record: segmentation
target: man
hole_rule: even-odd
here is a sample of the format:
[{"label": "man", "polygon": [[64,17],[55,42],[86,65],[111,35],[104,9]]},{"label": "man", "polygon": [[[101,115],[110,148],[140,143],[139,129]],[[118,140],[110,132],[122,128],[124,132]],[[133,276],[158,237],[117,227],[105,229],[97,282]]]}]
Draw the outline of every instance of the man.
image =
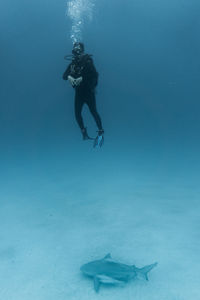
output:
[{"label": "man", "polygon": [[72,60],[63,75],[63,79],[69,81],[72,86],[75,90],[75,114],[76,120],[81,130],[83,136],[83,140],[92,139],[88,135],[87,130],[84,125],[82,117],[82,109],[84,104],[87,104],[91,113],[95,120],[96,124],[98,128],[98,134],[94,142],[94,146],[102,146],[103,142],[103,137],[104,131],[102,127],[101,119],[97,111],[96,106],[95,88],[96,88],[98,81],[98,74],[96,70],[92,60],[91,55],[84,54],[84,44],[79,42],[75,42],[73,47],[72,54]]}]

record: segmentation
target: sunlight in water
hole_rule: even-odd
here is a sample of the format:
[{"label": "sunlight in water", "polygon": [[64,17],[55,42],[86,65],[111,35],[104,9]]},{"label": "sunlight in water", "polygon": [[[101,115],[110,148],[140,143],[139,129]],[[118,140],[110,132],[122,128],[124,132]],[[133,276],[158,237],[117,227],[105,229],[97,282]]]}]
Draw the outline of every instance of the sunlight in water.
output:
[{"label": "sunlight in water", "polygon": [[71,34],[71,38],[73,42],[80,41],[82,40],[82,32],[83,26],[85,21],[91,21],[93,16],[94,0],[72,0],[67,2],[67,11],[66,15],[71,19],[72,23]]}]

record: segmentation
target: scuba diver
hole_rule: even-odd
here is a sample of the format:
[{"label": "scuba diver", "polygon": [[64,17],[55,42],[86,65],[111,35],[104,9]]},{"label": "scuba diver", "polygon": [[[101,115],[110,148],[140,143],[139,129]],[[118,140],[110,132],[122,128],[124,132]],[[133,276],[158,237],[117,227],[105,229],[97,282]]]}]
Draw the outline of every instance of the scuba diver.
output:
[{"label": "scuba diver", "polygon": [[[99,146],[101,147],[104,141],[104,131],[102,127],[101,119],[97,111],[96,104],[95,89],[98,83],[98,73],[93,63],[91,55],[84,53],[84,44],[80,42],[75,42],[73,46],[72,55],[67,55],[65,58],[71,61],[63,75],[63,79],[69,81],[72,86],[75,90],[75,117],[78,124],[82,132],[83,140],[94,139],[94,147]],[[98,128],[98,133],[95,139],[89,137],[85,126],[82,117],[82,109],[84,104],[87,104],[92,115],[95,121]]]}]

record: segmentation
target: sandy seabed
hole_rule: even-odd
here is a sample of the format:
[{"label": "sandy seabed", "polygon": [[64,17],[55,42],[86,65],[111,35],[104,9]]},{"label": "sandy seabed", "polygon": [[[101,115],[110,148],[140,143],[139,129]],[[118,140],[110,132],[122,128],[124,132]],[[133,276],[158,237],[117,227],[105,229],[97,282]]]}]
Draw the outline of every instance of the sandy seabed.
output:
[{"label": "sandy seabed", "polygon": [[[53,151],[47,155],[41,154],[36,157],[16,158],[4,165],[1,178],[2,186],[0,193],[0,267],[1,271],[0,290],[0,299],[5,300],[66,300],[123,299],[145,300],[185,300],[200,299],[199,280],[200,265],[199,261],[200,243],[199,237],[200,189],[196,183],[195,174],[181,163],[169,157],[166,162],[160,157],[129,152],[124,153],[123,149],[113,152],[109,144],[99,152],[94,150],[87,145],[81,145],[81,156],[77,148],[69,147],[66,152],[60,149],[57,154]],[[124,286],[108,286],[102,285],[98,294],[95,293],[92,280],[84,277],[80,272],[80,266],[88,261],[101,258],[110,252],[114,259],[127,264],[135,264],[138,268],[158,261],[158,266],[150,272],[148,282],[138,279],[130,282]]]}]

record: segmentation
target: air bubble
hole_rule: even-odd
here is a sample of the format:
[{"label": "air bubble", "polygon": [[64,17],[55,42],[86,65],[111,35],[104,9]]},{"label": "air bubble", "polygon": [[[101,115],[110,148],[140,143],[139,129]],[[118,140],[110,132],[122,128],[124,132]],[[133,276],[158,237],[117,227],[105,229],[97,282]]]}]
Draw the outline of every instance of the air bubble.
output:
[{"label": "air bubble", "polygon": [[71,33],[71,38],[73,43],[78,40],[82,40],[82,32],[84,21],[91,21],[93,16],[93,11],[95,4],[95,0],[71,0],[67,2],[67,10],[66,15],[70,18],[72,22]]}]

